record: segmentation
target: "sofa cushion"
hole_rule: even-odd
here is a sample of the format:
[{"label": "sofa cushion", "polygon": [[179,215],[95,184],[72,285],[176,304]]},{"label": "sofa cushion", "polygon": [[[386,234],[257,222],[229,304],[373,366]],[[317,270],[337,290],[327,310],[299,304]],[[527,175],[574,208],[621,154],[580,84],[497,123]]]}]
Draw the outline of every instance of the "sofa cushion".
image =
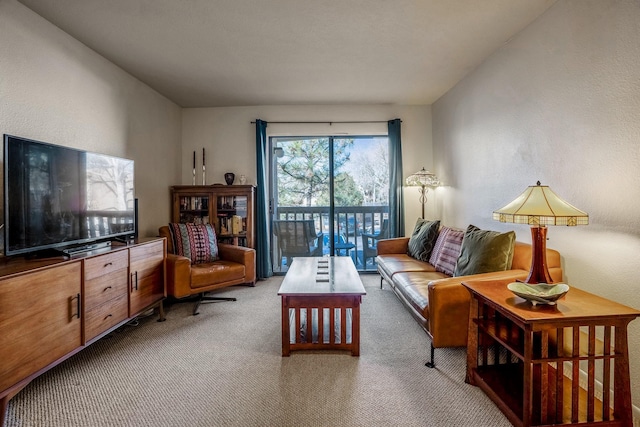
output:
[{"label": "sofa cushion", "polygon": [[460,255],[457,261],[454,276],[461,276],[507,270],[511,268],[513,257],[515,241],[515,232],[511,231],[504,233],[486,230],[482,230],[473,225],[469,225],[464,235]]},{"label": "sofa cushion", "polygon": [[438,235],[431,258],[429,262],[433,265],[436,271],[452,276],[455,270],[457,260],[460,254],[460,251],[464,234],[462,230],[453,229],[452,227],[443,226]]},{"label": "sofa cushion", "polygon": [[429,318],[428,286],[432,281],[442,279],[448,277],[443,273],[432,271],[434,272],[404,272],[396,274],[393,280],[395,289],[400,292],[409,304],[425,319]]},{"label": "sofa cushion", "polygon": [[409,255],[421,261],[428,262],[438,235],[438,230],[440,226],[440,220],[430,221],[418,218],[413,232],[408,243],[408,251]]},{"label": "sofa cushion", "polygon": [[219,259],[217,241],[215,231],[211,224],[195,224],[169,223],[169,229],[171,234],[173,247],[176,255],[184,256],[190,259],[192,264],[198,264],[211,262]]},{"label": "sofa cushion", "polygon": [[405,272],[409,271],[418,272],[424,272],[435,271],[434,267],[428,263],[417,260],[407,254],[389,254],[385,255],[378,255],[376,259],[378,265],[378,269],[390,278],[398,272]]}]

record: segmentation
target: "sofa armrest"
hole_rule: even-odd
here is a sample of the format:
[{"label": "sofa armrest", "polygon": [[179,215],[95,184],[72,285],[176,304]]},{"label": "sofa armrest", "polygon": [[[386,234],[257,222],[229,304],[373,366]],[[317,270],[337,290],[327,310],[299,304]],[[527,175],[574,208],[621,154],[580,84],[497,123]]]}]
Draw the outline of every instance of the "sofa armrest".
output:
[{"label": "sofa armrest", "polygon": [[177,298],[181,298],[191,295],[190,282],[191,284],[191,263],[190,259],[183,256],[168,253],[166,260],[167,286],[167,293]]},{"label": "sofa armrest", "polygon": [[476,280],[499,280],[506,279],[510,280],[525,279],[529,273],[523,270],[508,270],[502,271],[440,279],[429,282],[428,287],[429,315],[429,330],[433,340],[433,344],[435,348],[465,346],[467,341],[468,321],[461,321],[461,319],[469,319],[470,293],[461,283],[465,281]]},{"label": "sofa armrest", "polygon": [[255,255],[255,249],[223,243],[218,243],[219,256],[221,260],[236,262],[245,266],[245,275],[248,283],[255,284],[256,278]]},{"label": "sofa armrest", "polygon": [[378,241],[377,246],[377,250],[379,255],[386,254],[406,254],[408,250],[409,237],[400,237],[398,238],[382,239]]}]

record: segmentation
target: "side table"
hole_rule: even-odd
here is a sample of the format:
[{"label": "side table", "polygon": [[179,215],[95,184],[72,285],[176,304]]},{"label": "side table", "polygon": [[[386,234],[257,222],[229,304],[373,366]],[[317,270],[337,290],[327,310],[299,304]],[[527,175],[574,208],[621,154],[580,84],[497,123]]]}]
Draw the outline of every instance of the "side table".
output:
[{"label": "side table", "polygon": [[[586,423],[591,426],[631,426],[632,422],[627,333],[627,324],[640,315],[640,311],[572,287],[567,294],[554,305],[535,305],[513,294],[506,288],[510,280],[492,281],[472,281],[462,283],[471,292],[466,382],[479,387],[491,398],[515,426],[559,425]],[[596,398],[596,382],[602,384],[602,397]],[[580,388],[580,375],[586,375],[586,390]]]}]

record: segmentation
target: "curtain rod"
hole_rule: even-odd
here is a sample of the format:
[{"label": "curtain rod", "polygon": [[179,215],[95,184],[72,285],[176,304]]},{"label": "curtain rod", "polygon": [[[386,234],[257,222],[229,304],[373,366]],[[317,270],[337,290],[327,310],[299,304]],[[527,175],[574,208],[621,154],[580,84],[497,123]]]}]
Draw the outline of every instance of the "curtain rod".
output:
[{"label": "curtain rod", "polygon": [[[353,124],[376,123],[388,123],[388,121],[265,121],[266,123],[271,124],[330,124],[328,125],[337,124]],[[255,121],[251,121],[250,124],[255,124]]]}]

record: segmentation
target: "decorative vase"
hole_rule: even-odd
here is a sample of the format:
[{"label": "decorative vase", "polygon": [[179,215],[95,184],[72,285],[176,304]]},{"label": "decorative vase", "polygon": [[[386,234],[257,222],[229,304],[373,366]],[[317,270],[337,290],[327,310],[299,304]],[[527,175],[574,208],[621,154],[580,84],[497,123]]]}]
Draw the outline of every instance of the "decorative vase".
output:
[{"label": "decorative vase", "polygon": [[224,177],[227,184],[228,185],[232,185],[234,181],[235,177],[235,174],[233,173],[225,173]]}]

